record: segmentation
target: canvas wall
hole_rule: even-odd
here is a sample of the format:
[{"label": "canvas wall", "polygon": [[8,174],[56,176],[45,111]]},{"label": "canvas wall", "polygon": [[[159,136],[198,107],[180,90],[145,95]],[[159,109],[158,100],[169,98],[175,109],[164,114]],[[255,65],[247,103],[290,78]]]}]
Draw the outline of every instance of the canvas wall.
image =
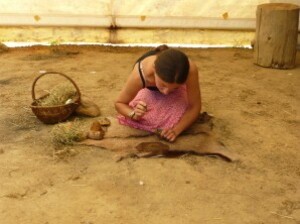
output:
[{"label": "canvas wall", "polygon": [[75,1],[67,0],[53,0],[49,1],[43,0],[0,0],[0,41],[30,41],[56,43],[65,42],[130,43],[180,43],[242,46],[248,44],[253,39],[255,28],[255,15],[257,4],[276,2],[290,3],[300,5],[300,0],[275,1],[271,0],[198,0],[79,0]]}]

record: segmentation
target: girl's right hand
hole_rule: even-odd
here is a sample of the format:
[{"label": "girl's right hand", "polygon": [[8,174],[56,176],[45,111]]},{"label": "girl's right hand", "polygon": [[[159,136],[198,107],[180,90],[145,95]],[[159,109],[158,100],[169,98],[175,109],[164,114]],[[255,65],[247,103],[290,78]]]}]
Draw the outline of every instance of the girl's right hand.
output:
[{"label": "girl's right hand", "polygon": [[135,114],[133,118],[133,119],[138,120],[142,118],[145,114],[147,111],[147,104],[145,102],[141,101],[140,100],[136,106],[135,106],[134,110]]}]

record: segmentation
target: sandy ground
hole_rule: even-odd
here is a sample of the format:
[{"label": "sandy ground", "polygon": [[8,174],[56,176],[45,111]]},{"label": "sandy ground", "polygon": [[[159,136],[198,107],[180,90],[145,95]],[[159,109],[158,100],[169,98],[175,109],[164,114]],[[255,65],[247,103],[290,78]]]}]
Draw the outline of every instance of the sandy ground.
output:
[{"label": "sandy ground", "polygon": [[[83,95],[87,95],[100,106],[102,116],[115,115],[113,101],[122,87],[137,57],[147,50],[138,48],[130,49],[91,47],[69,47],[57,48],[36,47],[15,49],[0,53],[0,134],[0,223],[11,224],[63,224],[67,223],[90,224],[104,223],[119,224],[161,223],[184,224],[291,224],[300,223],[300,188],[299,117],[300,55],[298,51],[297,68],[290,70],[278,70],[262,68],[253,64],[253,50],[237,49],[183,49],[199,66],[203,105],[203,110],[215,115],[215,131],[226,145],[241,156],[241,162],[229,163],[217,158],[189,155],[173,158],[127,159],[117,163],[113,159],[114,152],[93,147],[84,146],[68,147],[59,154],[51,142],[50,133],[53,126],[41,124],[32,113],[29,107],[32,101],[31,88],[34,78],[43,70],[52,70],[66,73],[77,83]],[[59,81],[53,78],[39,80],[36,87],[44,89]],[[92,118],[84,118],[89,123]]]}]

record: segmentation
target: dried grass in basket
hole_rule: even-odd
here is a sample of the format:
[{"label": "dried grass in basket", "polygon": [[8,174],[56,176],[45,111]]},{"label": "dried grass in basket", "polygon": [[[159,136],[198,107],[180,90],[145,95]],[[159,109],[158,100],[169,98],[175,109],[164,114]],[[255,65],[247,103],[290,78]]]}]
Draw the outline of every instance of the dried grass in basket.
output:
[{"label": "dried grass in basket", "polygon": [[[66,75],[62,73],[58,72],[47,72],[38,76],[34,81],[32,87],[32,96],[33,102],[31,105],[31,109],[38,119],[44,123],[49,124],[53,124],[67,120],[69,117],[76,109],[79,105],[81,100],[81,94],[79,89],[75,82],[69,77]],[[40,101],[45,98],[48,97],[49,94],[43,96],[37,99],[36,100],[35,91],[35,87],[38,80],[42,77],[50,74],[57,74],[62,76],[69,80],[72,83],[76,90],[76,94],[75,95],[70,102],[61,105],[49,106],[44,106],[39,104]]]}]

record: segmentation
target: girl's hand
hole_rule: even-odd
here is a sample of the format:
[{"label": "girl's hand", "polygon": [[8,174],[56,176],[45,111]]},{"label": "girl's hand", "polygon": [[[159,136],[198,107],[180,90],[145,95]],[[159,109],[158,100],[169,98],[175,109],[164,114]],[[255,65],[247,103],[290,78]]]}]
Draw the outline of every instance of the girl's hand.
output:
[{"label": "girl's hand", "polygon": [[177,136],[177,133],[172,129],[164,129],[163,131],[162,129],[161,136],[162,137],[171,142],[174,142]]},{"label": "girl's hand", "polygon": [[134,109],[135,115],[133,117],[134,120],[138,120],[140,119],[144,116],[147,111],[147,104],[145,102],[141,101],[139,101],[137,105],[136,105]]}]

